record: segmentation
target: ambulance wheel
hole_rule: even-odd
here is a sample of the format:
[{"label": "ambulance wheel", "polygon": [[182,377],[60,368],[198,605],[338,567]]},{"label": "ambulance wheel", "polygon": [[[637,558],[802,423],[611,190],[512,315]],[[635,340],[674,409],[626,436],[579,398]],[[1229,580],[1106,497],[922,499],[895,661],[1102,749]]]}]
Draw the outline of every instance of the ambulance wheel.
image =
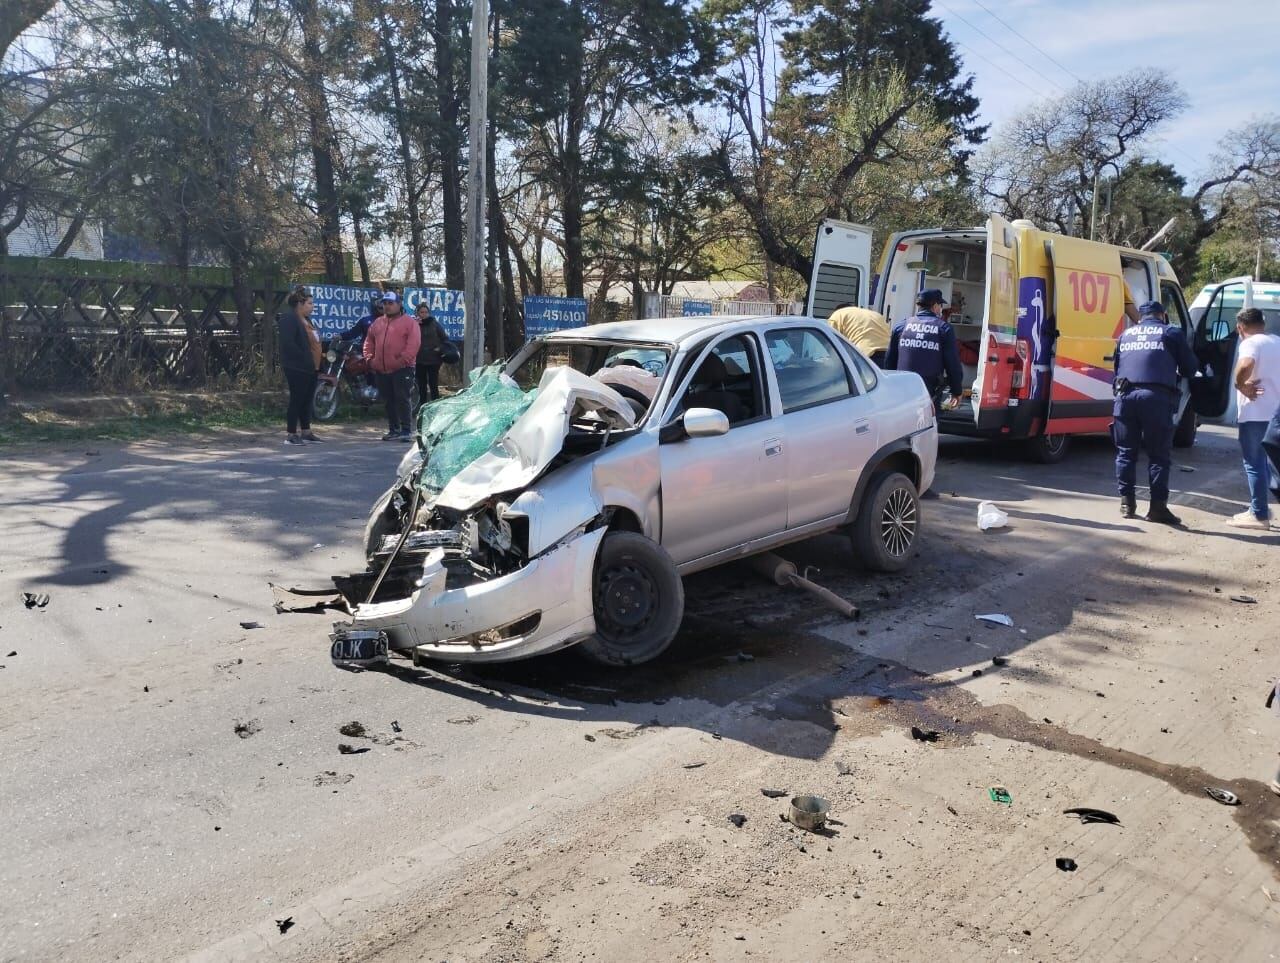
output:
[{"label": "ambulance wheel", "polygon": [[1180,448],[1189,448],[1194,445],[1198,426],[1198,419],[1196,413],[1189,403],[1185,409],[1182,417],[1175,428],[1172,441],[1173,447]]},{"label": "ambulance wheel", "polygon": [[905,568],[911,559],[920,529],[920,512],[918,495],[914,483],[905,475],[899,472],[888,471],[871,478],[855,521],[847,528],[855,557],[861,566],[872,571],[897,572]]},{"label": "ambulance wheel", "polygon": [[1071,436],[1062,434],[1043,434],[1029,440],[1027,444],[1028,453],[1033,460],[1042,464],[1057,464],[1065,458],[1070,448]]}]

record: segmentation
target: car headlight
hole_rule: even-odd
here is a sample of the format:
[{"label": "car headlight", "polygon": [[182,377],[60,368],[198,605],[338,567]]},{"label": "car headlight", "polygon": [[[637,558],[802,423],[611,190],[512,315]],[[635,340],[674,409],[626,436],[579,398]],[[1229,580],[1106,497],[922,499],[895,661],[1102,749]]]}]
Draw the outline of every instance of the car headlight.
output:
[{"label": "car headlight", "polygon": [[330,363],[336,362],[337,358],[337,353],[331,349],[326,352],[326,360]]}]

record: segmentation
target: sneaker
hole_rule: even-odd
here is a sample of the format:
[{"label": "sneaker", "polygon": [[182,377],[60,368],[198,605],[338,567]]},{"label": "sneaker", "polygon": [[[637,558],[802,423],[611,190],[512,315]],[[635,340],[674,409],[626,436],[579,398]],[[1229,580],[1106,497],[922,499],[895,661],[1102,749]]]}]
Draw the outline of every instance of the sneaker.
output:
[{"label": "sneaker", "polygon": [[411,432],[402,432],[399,437],[399,441],[406,443],[410,443],[414,441],[414,434]]},{"label": "sneaker", "polygon": [[312,432],[305,432],[301,437],[305,442],[318,443],[324,441]]},{"label": "sneaker", "polygon": [[398,441],[401,436],[399,431],[390,431],[382,436],[381,440],[385,442],[388,441]]},{"label": "sneaker", "polygon": [[287,434],[285,441],[285,445],[305,445],[304,441],[296,434]]},{"label": "sneaker", "polygon": [[1149,507],[1148,511],[1145,517],[1148,521],[1179,527],[1182,525],[1181,519],[1170,511],[1165,503],[1152,503]]},{"label": "sneaker", "polygon": [[1250,509],[1230,517],[1226,522],[1228,526],[1245,529],[1269,531],[1271,527],[1269,519],[1258,519]]}]

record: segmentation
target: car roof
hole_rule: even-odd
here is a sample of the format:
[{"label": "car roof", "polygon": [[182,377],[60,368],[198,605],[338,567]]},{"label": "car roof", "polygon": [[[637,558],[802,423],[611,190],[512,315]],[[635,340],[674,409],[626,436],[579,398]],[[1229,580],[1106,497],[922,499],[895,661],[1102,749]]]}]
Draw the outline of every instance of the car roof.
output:
[{"label": "car roof", "polygon": [[596,324],[553,332],[545,336],[549,340],[579,340],[583,339],[678,345],[697,336],[719,330],[729,330],[772,321],[786,323],[811,319],[796,316],[742,315],[703,315],[697,316],[643,319]]}]

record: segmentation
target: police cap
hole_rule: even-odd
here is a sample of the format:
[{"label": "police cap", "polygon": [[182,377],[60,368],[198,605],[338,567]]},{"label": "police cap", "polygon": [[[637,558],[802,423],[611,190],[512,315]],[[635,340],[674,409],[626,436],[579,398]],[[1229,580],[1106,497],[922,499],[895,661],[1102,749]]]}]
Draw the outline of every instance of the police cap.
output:
[{"label": "police cap", "polygon": [[935,304],[950,305],[940,289],[923,289],[916,298],[916,304],[922,306],[929,306]]},{"label": "police cap", "polygon": [[1147,301],[1138,306],[1139,315],[1163,315],[1167,314],[1166,310],[1162,303],[1154,301]]}]

